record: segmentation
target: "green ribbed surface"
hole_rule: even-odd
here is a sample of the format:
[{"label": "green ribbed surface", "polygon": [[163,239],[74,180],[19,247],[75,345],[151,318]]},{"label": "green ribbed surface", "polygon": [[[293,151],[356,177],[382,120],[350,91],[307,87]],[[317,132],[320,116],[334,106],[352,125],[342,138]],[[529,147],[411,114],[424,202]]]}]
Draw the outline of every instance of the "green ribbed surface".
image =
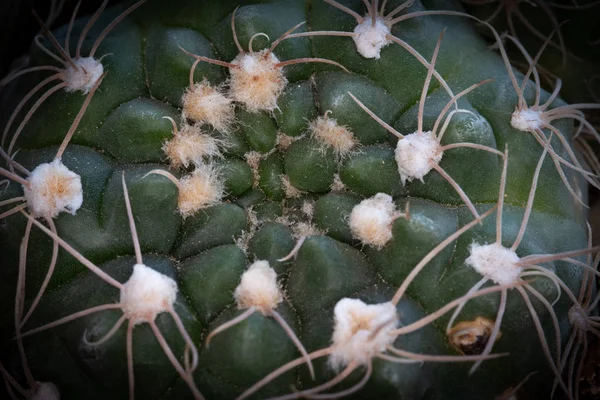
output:
[{"label": "green ribbed surface", "polygon": [[[124,170],[146,265],[176,279],[180,289],[176,309],[200,350],[200,363],[195,375],[200,391],[209,399],[230,399],[277,367],[300,355],[276,322],[259,314],[214,338],[209,349],[202,345],[208,331],[237,315],[232,294],[244,269],[257,258],[269,260],[285,284],[286,300],[278,309],[310,352],[330,343],[334,303],[344,297],[357,297],[370,302],[388,301],[399,284],[425,254],[473,218],[451,186],[436,173],[402,187],[394,158],[395,138],[369,118],[346,93],[350,92],[405,135],[416,130],[417,104],[427,70],[397,44],[386,47],[377,61],[360,58],[350,38],[298,38],[285,41],[274,51],[281,61],[302,57],[323,57],[342,63],[351,73],[318,64],[304,64],[285,68],[289,84],[279,100],[280,112],[251,114],[237,106],[238,130],[228,139],[231,146],[217,163],[223,167],[227,196],[222,203],[183,220],[177,212],[177,188],[161,175],[142,176],[154,168],[168,168],[160,145],[171,136],[171,125],[163,116],[177,117],[193,60],[177,49],[179,45],[196,54],[231,61],[237,54],[229,25],[234,4],[226,1],[151,0],[116,28],[98,49],[108,74],[94,97],[62,161],[82,178],[85,202],[75,216],[61,214],[55,221],[61,237],[116,279],[125,282],[135,261],[119,177]],[[458,103],[475,114],[457,114],[444,137],[444,144],[468,141],[510,151],[502,243],[510,246],[517,233],[541,148],[532,136],[510,128],[509,117],[517,101],[501,59],[489,50],[467,20],[454,17],[427,17],[400,23],[392,30],[429,60],[440,31],[448,26],[436,67],[455,93],[485,78],[495,78]],[[522,300],[511,292],[501,338],[493,350],[511,353],[510,357],[485,362],[474,376],[467,375],[469,364],[401,365],[376,360],[374,375],[357,397],[391,399],[491,399],[535,370],[539,371],[524,389],[524,398],[546,395],[552,378]],[[81,341],[86,330],[90,339],[100,338],[118,318],[119,312],[102,312],[25,339],[35,377],[57,383],[64,399],[127,398],[125,326],[108,342],[94,349]],[[464,265],[470,243],[495,241],[494,215],[447,248],[426,267],[398,306],[403,325],[413,321],[467,292],[481,277]],[[542,170],[531,219],[518,255],[561,252],[587,246],[584,212],[567,191],[548,159]],[[308,21],[300,30],[352,30],[354,19],[319,0],[254,3],[241,0],[235,25],[243,48],[254,33],[265,32],[273,40],[300,21]],[[117,301],[120,295],[62,250],[50,288],[26,330],[93,305]],[[17,160],[29,168],[51,159],[84,99],[80,94],[59,92],[46,102],[27,125],[19,142]],[[177,399],[191,396],[145,324],[134,329],[136,399]],[[399,209],[411,198],[411,220],[398,219],[393,226],[393,240],[381,251],[354,241],[346,222],[353,205],[378,192],[391,193]],[[448,150],[440,164],[462,187],[481,212],[497,201],[501,164],[499,157],[471,149]],[[359,150],[338,161],[332,151],[319,152],[311,138],[301,138],[284,151],[275,145],[278,133],[297,136],[305,132],[308,122],[328,110],[339,123],[349,126],[361,143]],[[18,248],[26,221],[17,214],[0,223],[2,339],[14,335],[12,307],[18,262]],[[27,297],[31,302],[48,267],[52,242],[34,228],[28,254]],[[446,318],[396,342],[412,352],[457,354],[444,337]],[[275,262],[293,248],[295,240],[290,229],[275,220],[283,214],[296,221],[312,222],[327,234],[308,238],[293,262]],[[291,385],[312,385],[305,368],[283,375],[260,395],[289,393]],[[425,129],[429,129],[449,97],[433,79],[425,109]],[[493,319],[500,296],[493,295],[470,302],[461,315],[465,320],[480,315]],[[9,110],[42,75],[30,75],[7,88],[2,110]],[[182,354],[184,343],[166,313],[156,320],[177,355]],[[225,81],[226,69],[200,62],[194,76],[198,82],[205,77],[215,84]],[[547,263],[569,286],[577,290],[581,270],[562,263]],[[253,175],[243,156],[250,150],[265,154],[276,149],[259,163],[260,179],[254,187]],[[257,214],[260,223],[244,254],[234,242],[250,229],[249,210]],[[286,173],[293,185],[305,192],[299,199],[286,199],[280,176]],[[554,286],[541,279],[533,285],[550,300],[555,294]],[[96,35],[122,8],[106,11],[91,35]],[[321,361],[315,363],[320,383],[335,374]],[[555,308],[565,331],[567,303],[561,300]],[[315,202],[312,221],[300,211],[304,201]],[[348,191],[329,190],[337,173]],[[33,63],[48,62],[41,53],[33,51]],[[353,10],[363,10],[359,0],[345,2]],[[13,184],[0,200],[20,192]],[[254,50],[267,45],[265,38],[257,37]],[[573,128],[568,122],[557,125],[565,134]],[[549,324],[548,314],[540,309],[542,320]],[[79,21],[72,35],[77,35],[84,22]],[[347,386],[361,378],[355,372]],[[19,374],[16,360],[8,365]]]}]

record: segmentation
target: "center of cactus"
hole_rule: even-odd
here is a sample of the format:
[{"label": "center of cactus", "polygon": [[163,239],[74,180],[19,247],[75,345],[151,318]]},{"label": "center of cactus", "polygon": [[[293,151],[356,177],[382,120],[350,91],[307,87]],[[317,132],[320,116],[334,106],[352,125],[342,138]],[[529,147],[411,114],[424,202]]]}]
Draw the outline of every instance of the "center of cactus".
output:
[{"label": "center of cactus", "polygon": [[398,170],[403,184],[416,179],[423,181],[423,177],[429,173],[433,167],[432,163],[437,165],[442,159],[443,153],[435,136],[430,130],[426,132],[416,132],[406,136],[398,142],[395,152],[395,158],[398,165]]},{"label": "center of cactus", "polygon": [[330,357],[331,367],[338,368],[354,362],[365,366],[376,354],[385,352],[387,347],[393,343],[396,337],[393,332],[399,322],[395,306],[390,302],[378,304],[367,304],[357,299],[344,298],[337,303],[334,309],[334,330],[332,338],[332,343],[333,350]]},{"label": "center of cactus", "polygon": [[524,267],[517,265],[520,259],[514,251],[504,247],[499,244],[495,243],[487,245],[481,245],[473,243],[470,248],[471,255],[465,260],[466,264],[472,267],[483,276],[492,280],[499,285],[514,285],[517,281]]},{"label": "center of cactus", "polygon": [[68,212],[74,215],[81,206],[83,201],[83,195],[80,176],[70,170],[59,160],[54,160],[53,162],[41,164],[33,170],[28,178],[29,185],[23,185],[24,196],[30,210],[35,217],[54,218],[61,212]]},{"label": "center of cactus", "polygon": [[120,300],[124,314],[135,325],[146,322],[150,322],[154,321],[157,315],[172,309],[178,291],[176,282],[172,279],[142,264],[135,264],[133,273],[127,282],[123,286],[121,293]]},{"label": "center of cactus", "polygon": [[92,57],[80,57],[72,60],[74,65],[68,64],[65,73],[66,90],[71,92],[74,91],[80,91],[86,94],[93,88],[103,74],[104,70],[102,63],[98,60]]}]

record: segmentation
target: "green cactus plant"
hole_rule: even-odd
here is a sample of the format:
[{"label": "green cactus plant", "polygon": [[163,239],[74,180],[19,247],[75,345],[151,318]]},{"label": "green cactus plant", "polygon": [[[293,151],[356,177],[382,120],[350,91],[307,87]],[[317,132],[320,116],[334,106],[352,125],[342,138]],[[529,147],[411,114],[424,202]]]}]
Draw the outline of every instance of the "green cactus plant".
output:
[{"label": "green cactus plant", "polygon": [[[7,180],[0,195],[0,257],[3,268],[0,308],[0,371],[7,385],[5,395],[17,398],[151,398],[164,399],[301,398],[464,399],[576,397],[586,331],[596,331],[594,285],[597,266],[586,221],[587,186],[598,179],[570,143],[581,114],[535,83],[521,87],[522,74],[513,73],[501,42],[502,56],[490,49],[474,27],[474,19],[449,2],[296,0],[219,2],[141,0],[126,2],[83,18],[46,35],[31,51],[31,68],[2,80],[3,134],[0,172]],[[532,127],[528,118],[515,120],[529,103],[529,113],[554,111],[556,117]],[[489,25],[484,25],[499,42],[501,36]]]}]

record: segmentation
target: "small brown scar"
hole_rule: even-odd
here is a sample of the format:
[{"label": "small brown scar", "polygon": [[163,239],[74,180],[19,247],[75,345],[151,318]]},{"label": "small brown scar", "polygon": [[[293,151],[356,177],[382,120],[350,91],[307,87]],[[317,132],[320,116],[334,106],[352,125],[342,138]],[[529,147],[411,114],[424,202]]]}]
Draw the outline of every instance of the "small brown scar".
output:
[{"label": "small brown scar", "polygon": [[[448,331],[448,337],[451,344],[462,353],[466,355],[480,355],[484,350],[491,334],[495,322],[484,317],[478,317],[473,321],[462,321]],[[497,341],[502,337],[500,332],[495,340]]]}]

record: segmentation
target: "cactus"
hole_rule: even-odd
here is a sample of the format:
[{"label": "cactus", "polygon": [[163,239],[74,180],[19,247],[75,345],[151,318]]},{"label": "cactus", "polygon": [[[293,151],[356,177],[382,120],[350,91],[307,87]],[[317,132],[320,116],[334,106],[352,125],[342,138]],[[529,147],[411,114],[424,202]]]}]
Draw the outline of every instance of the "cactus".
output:
[{"label": "cactus", "polygon": [[[43,38],[36,38],[28,67],[1,80],[4,129],[0,151],[0,257],[3,268],[0,309],[0,368],[8,397],[42,399],[113,398],[164,399],[325,398],[440,399],[577,398],[583,358],[588,347],[587,332],[598,334],[596,280],[598,261],[586,221],[588,184],[598,188],[597,161],[589,146],[583,155],[572,142],[578,131],[597,132],[582,113],[596,104],[569,105],[559,98],[560,85],[548,92],[541,88],[536,53],[529,54],[516,37],[500,35],[495,28],[445,1],[389,1],[281,0],[261,3],[175,0],[139,0],[105,8],[107,0],[92,17],[78,17],[76,8],[68,25],[51,31],[42,24]],[[504,47],[515,42],[526,65],[524,74],[514,71]],[[474,23],[491,36],[500,52],[488,47]]]}]

